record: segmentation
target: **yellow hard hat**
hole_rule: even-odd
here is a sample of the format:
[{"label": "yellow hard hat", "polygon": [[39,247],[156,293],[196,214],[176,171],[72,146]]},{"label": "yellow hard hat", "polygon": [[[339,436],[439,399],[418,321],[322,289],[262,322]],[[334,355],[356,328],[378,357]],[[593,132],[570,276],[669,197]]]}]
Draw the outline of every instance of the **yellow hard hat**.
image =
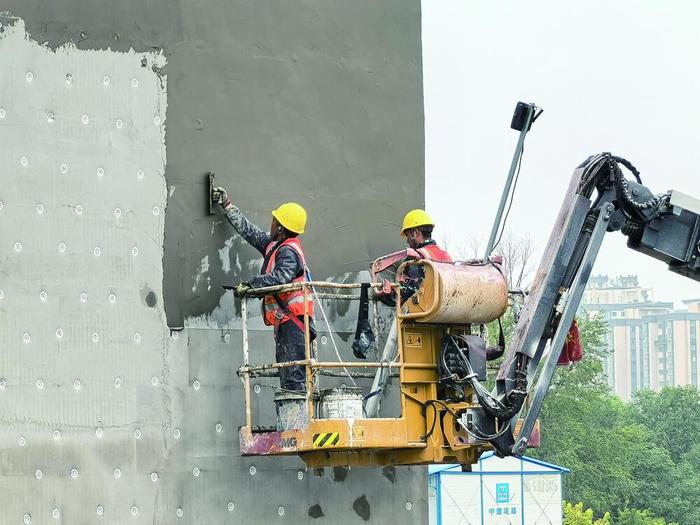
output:
[{"label": "yellow hard hat", "polygon": [[277,209],[272,211],[272,216],[286,229],[294,233],[303,234],[307,218],[306,212],[302,206],[293,202],[280,205]]},{"label": "yellow hard hat", "polygon": [[408,212],[404,217],[401,231],[401,235],[404,236],[406,230],[423,226],[435,226],[432,219],[425,210],[419,209],[415,209]]}]

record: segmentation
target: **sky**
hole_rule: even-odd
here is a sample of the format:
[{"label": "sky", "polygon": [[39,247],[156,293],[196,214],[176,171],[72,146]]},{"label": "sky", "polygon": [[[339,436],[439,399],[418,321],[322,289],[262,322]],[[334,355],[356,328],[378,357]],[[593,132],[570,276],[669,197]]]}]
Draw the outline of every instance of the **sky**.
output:
[{"label": "sky", "polygon": [[[671,2],[640,0],[567,2],[546,0],[510,1],[422,0],[422,25],[426,155],[426,207],[436,223],[436,236],[456,245],[472,235],[487,240],[519,133],[509,128],[516,101],[534,102],[545,110],[527,136],[520,178],[507,227],[514,235],[531,234],[539,255],[547,241],[573,169],[591,154],[607,150],[628,159],[640,170],[643,182],[656,194],[673,188],[700,199],[700,3],[684,0]],[[700,283],[670,273],[663,263],[628,249],[622,233],[608,233],[593,273],[638,274],[642,285],[654,288],[655,299],[679,302],[683,299],[700,297]]]}]

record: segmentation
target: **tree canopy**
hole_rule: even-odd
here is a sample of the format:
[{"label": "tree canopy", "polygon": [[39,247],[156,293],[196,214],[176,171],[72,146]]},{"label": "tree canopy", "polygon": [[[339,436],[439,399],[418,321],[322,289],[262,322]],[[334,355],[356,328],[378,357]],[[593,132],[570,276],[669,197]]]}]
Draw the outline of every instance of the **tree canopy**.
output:
[{"label": "tree canopy", "polygon": [[606,326],[601,317],[584,315],[578,320],[586,355],[580,363],[558,370],[541,412],[542,440],[540,449],[530,449],[528,453],[545,461],[567,467],[572,473],[564,476],[564,500],[577,503],[564,505],[565,525],[700,525],[700,392],[694,387],[669,387],[658,392],[638,391],[629,404],[609,392],[601,360],[608,353],[603,343]]}]

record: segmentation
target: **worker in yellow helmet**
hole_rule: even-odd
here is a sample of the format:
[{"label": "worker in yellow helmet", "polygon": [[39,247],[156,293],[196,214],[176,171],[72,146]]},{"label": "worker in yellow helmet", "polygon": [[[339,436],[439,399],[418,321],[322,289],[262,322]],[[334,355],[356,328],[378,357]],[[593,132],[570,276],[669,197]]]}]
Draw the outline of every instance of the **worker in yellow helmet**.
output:
[{"label": "worker in yellow helmet", "polygon": [[[432,233],[435,226],[434,222],[424,209],[415,209],[408,212],[404,217],[401,229],[401,235],[406,238],[408,246],[415,251],[420,259],[426,259],[441,262],[452,262],[452,258],[445,249],[440,248],[432,237]],[[406,282],[402,284],[402,301],[408,299],[420,286],[424,277],[423,267],[417,266],[410,266],[405,273]]]},{"label": "worker in yellow helmet", "polygon": [[401,235],[406,238],[409,247],[417,251],[420,257],[424,259],[428,259],[440,262],[452,262],[452,259],[448,253],[437,245],[436,241],[432,239],[432,233],[435,225],[432,219],[425,210],[419,209],[415,209],[405,214],[402,224]]},{"label": "worker in yellow helmet", "polygon": [[[228,221],[240,236],[264,256],[260,275],[238,285],[235,290],[236,295],[242,297],[251,289],[308,281],[308,271],[302,246],[298,236],[304,233],[307,216],[303,206],[292,202],[283,204],[273,211],[269,234],[265,232],[250,222],[230,200],[225,189],[217,186],[213,191],[212,199],[221,205]],[[304,312],[309,311],[311,339],[315,339],[315,330],[313,321],[314,305],[309,294],[304,302],[304,295],[301,290],[265,295],[262,300],[262,313],[265,324],[273,326],[276,345],[276,361],[280,363],[305,359],[305,343]],[[306,390],[306,375],[304,366],[279,368],[281,388],[285,390],[302,392]]]}]

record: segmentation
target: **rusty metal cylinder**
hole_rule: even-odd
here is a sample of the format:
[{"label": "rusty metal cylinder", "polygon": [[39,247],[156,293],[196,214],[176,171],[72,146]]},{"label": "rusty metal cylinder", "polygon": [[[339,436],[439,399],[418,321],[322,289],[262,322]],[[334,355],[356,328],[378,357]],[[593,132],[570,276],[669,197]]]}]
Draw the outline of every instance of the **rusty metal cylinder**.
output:
[{"label": "rusty metal cylinder", "polygon": [[406,320],[412,320],[416,322],[454,324],[488,323],[502,316],[506,312],[508,297],[506,280],[499,264],[490,262],[484,263],[444,263],[426,260],[403,264],[398,273],[404,273],[409,264],[417,264],[422,266],[425,274],[422,284],[415,294],[404,303],[400,317]]}]

